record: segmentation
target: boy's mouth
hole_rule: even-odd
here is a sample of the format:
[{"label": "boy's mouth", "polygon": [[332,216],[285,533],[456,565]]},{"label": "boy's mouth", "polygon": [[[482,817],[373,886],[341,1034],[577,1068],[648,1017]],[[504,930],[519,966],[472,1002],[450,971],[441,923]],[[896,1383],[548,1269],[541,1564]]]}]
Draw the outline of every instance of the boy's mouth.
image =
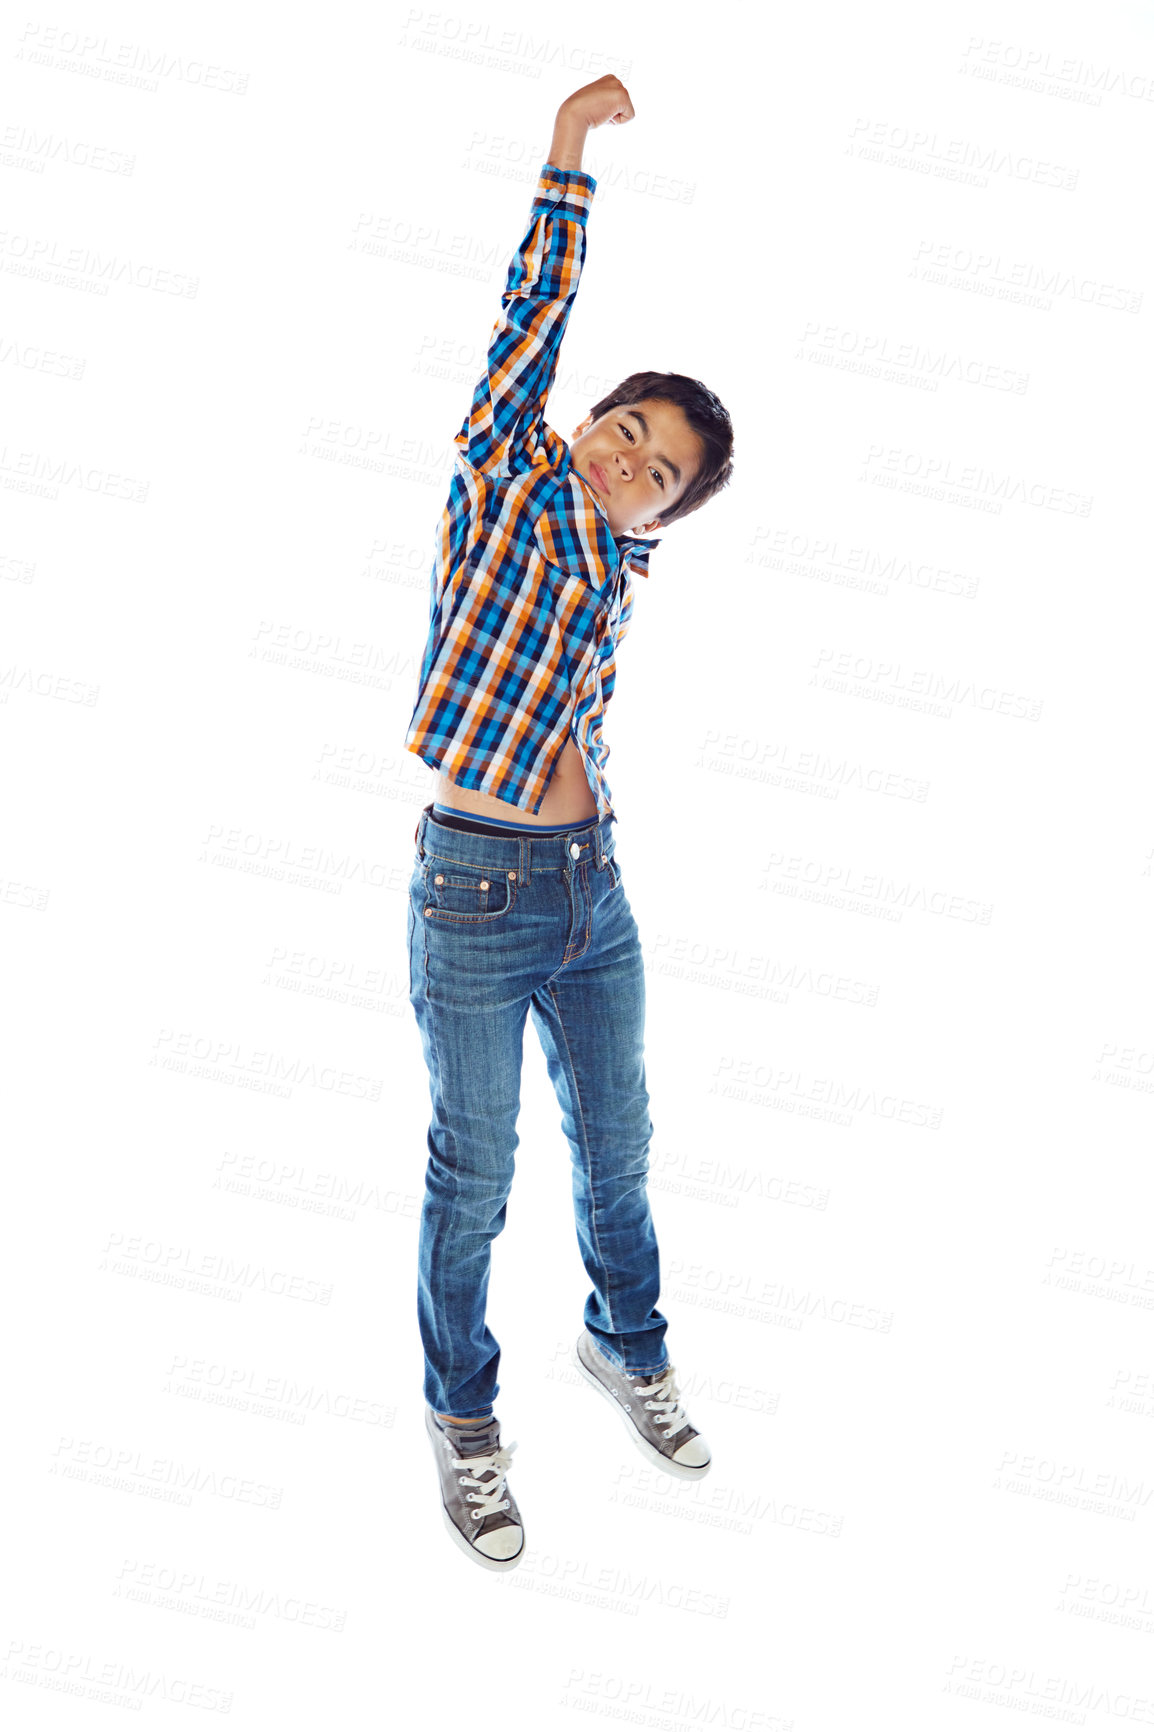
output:
[{"label": "boy's mouth", "polygon": [[595,463],[591,463],[590,468],[590,474],[595,483],[602,492],[608,492],[608,478],[602,468]]}]

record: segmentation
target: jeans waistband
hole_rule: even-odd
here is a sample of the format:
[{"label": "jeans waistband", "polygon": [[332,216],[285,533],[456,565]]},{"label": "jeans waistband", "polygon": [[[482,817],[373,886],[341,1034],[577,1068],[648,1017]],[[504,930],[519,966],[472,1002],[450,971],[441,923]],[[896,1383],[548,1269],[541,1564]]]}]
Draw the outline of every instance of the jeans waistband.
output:
[{"label": "jeans waistband", "polygon": [[533,870],[563,870],[591,861],[601,870],[615,848],[614,819],[610,816],[585,820],[562,832],[546,833],[540,836],[527,830],[507,837],[464,832],[436,821],[431,803],[423,809],[417,823],[415,839],[419,855],[437,854],[503,873],[516,872],[518,885],[528,883]]}]

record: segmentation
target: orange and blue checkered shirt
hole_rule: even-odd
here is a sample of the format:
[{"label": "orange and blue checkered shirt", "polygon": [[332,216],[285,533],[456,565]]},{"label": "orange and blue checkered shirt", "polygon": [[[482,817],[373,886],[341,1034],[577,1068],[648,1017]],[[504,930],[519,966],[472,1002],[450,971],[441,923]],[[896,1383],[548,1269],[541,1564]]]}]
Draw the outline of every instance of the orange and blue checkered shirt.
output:
[{"label": "orange and blue checkered shirt", "polygon": [[431,580],[429,630],[405,746],[460,787],[481,791],[536,815],[567,738],[576,738],[600,817],[615,816],[605,772],[609,751],[602,732],[604,712],[615,685],[617,647],[629,627],[633,604],[632,574],[647,576],[649,553],[659,540],[611,534],[604,505],[591,482],[572,466],[570,447],[542,418],[584,261],[586,221],[597,181],[586,173],[545,164],[537,182],[527,231],[511,262],[482,377],[456,439],[453,477],[441,521]]}]

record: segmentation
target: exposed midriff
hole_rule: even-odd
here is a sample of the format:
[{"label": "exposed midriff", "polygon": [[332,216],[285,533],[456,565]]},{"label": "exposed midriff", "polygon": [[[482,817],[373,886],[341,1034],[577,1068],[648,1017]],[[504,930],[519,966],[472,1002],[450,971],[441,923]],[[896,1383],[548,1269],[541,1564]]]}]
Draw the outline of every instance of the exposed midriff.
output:
[{"label": "exposed midriff", "polygon": [[457,786],[442,773],[435,773],[434,798],[436,802],[475,815],[478,819],[492,818],[526,827],[581,822],[597,815],[597,806],[576,741],[570,733],[557,761],[538,812],[534,814],[486,793]]}]

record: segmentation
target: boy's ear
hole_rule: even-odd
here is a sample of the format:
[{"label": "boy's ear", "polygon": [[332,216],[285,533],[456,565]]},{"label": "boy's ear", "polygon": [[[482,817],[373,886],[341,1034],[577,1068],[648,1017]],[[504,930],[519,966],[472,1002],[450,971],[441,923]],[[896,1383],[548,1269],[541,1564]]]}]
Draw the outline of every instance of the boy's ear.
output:
[{"label": "boy's ear", "polygon": [[573,437],[578,437],[586,431],[592,423],[593,417],[590,412],[573,430]]}]

